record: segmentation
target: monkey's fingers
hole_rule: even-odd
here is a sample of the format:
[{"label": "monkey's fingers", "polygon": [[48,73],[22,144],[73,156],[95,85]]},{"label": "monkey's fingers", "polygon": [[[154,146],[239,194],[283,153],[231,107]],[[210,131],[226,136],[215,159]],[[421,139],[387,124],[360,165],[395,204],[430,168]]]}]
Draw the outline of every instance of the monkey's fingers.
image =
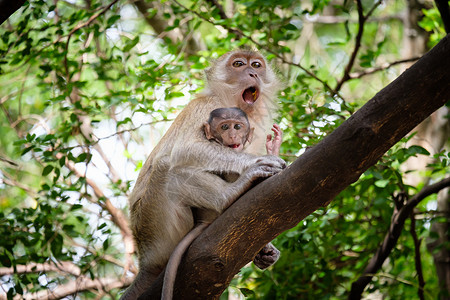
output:
[{"label": "monkey's fingers", "polygon": [[247,170],[245,174],[250,182],[254,182],[256,180],[262,178],[267,178],[272,176],[282,171],[282,169],[276,166],[271,166],[261,162],[252,166]]},{"label": "monkey's fingers", "polygon": [[271,155],[264,155],[266,156],[259,157],[256,159],[255,164],[261,163],[266,165],[269,166],[276,167],[282,169],[286,168],[286,162],[282,159],[277,156]]}]

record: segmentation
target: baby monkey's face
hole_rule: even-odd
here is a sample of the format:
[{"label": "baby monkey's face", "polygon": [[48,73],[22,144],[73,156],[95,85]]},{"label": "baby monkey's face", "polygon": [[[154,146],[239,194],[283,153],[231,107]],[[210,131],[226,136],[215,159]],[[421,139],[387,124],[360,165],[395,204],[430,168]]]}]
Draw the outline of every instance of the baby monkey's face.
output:
[{"label": "baby monkey's face", "polygon": [[243,150],[246,143],[249,139],[250,130],[248,122],[246,123],[240,120],[228,119],[227,120],[223,120],[217,123],[214,129],[214,133],[216,140],[224,146],[229,147],[238,152],[240,152]]},{"label": "baby monkey's face", "polygon": [[213,110],[210,114],[209,121],[204,123],[204,127],[205,135],[208,140],[214,141],[222,145],[230,148],[237,152],[243,151],[246,143],[251,143],[254,129],[249,127],[250,125],[246,115],[243,111],[238,108],[220,108]]}]

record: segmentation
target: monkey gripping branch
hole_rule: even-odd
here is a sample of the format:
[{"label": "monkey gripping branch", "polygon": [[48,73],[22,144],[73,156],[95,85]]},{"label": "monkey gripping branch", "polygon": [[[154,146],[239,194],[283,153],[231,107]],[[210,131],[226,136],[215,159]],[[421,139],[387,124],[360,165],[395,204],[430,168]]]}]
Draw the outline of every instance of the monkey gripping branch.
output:
[{"label": "monkey gripping branch", "polygon": [[[175,299],[215,299],[219,297],[234,276],[246,263],[250,262],[261,248],[282,232],[295,226],[307,216],[319,208],[325,206],[346,187],[357,180],[363,172],[376,163],[383,154],[429,115],[450,100],[450,35],[447,35],[443,40],[394,81],[378,93],[365,105],[338,128],[312,149],[306,152],[284,171],[266,180],[246,193],[228,209],[195,240],[184,257],[178,272],[174,293]],[[154,299],[159,297],[162,284],[162,275],[156,282],[138,299]]]}]

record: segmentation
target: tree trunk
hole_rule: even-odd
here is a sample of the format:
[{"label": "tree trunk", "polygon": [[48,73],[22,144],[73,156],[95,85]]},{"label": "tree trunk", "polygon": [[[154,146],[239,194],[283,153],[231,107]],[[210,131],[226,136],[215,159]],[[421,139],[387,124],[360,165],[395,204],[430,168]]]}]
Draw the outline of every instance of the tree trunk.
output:
[{"label": "tree trunk", "polygon": [[[328,204],[338,193],[357,180],[364,171],[377,162],[385,152],[434,111],[446,103],[450,98],[450,38],[448,34],[440,43],[414,65],[376,95],[365,105],[318,145],[307,151],[283,172],[268,179],[255,187],[245,194],[228,209],[195,240],[187,252],[179,269],[174,294],[175,299],[217,299],[240,268],[250,261],[263,246],[285,230],[293,227],[304,218],[319,208]],[[157,299],[160,294],[162,276],[140,299]]]}]

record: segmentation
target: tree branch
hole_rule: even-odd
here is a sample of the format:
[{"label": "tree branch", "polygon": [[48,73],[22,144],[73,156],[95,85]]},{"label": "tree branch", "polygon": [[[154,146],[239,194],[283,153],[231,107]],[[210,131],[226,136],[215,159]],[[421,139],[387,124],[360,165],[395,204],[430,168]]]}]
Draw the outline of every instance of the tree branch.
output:
[{"label": "tree branch", "polygon": [[361,296],[365,288],[370,282],[373,276],[382,266],[382,265],[396,244],[404,226],[405,221],[410,215],[415,207],[425,198],[430,195],[438,192],[446,187],[450,186],[450,178],[445,179],[432,185],[425,187],[417,194],[408,201],[398,212],[393,215],[389,230],[382,244],[378,249],[376,253],[369,262],[360,278],[353,283],[351,289],[348,299],[354,300],[355,299],[361,299]]},{"label": "tree branch", "polygon": [[416,271],[417,273],[419,286],[418,291],[418,295],[420,300],[424,300],[425,299],[424,294],[424,288],[425,284],[422,267],[420,249],[421,239],[418,238],[416,231],[416,222],[413,211],[410,215],[411,222],[411,226],[410,231],[413,238],[414,244],[414,248],[415,256],[414,254]]},{"label": "tree branch", "polygon": [[350,57],[350,59],[345,69],[343,77],[339,81],[333,92],[338,93],[342,87],[343,84],[350,79],[351,79],[350,74],[356,59],[356,57],[361,47],[361,42],[365,23],[370,16],[374,11],[376,7],[380,5],[382,1],[378,0],[365,17],[364,14],[362,5],[361,0],[357,0],[358,22],[358,31],[355,40],[355,44],[354,49]]},{"label": "tree branch", "polygon": [[448,0],[435,0],[435,3],[439,11],[447,34],[450,33],[450,9],[449,5]]},{"label": "tree branch", "polygon": [[404,63],[408,63],[417,61],[421,57],[411,57],[413,58],[405,59],[389,63],[382,64],[381,66],[370,68],[368,68],[361,72],[357,73],[350,73],[349,75],[349,79],[357,79],[362,77],[368,75],[391,68],[393,66]]},{"label": "tree branch", "polygon": [[51,272],[57,272],[74,275],[75,276],[80,276],[81,272],[78,266],[71,262],[63,261],[59,261],[61,262],[53,263],[54,262],[38,263],[32,262],[26,265],[17,265],[14,267],[4,267],[0,268],[0,276],[3,276],[15,274],[26,274],[30,273]]},{"label": "tree branch", "polygon": [[22,7],[26,0],[19,0],[15,1],[5,0],[0,0],[0,25],[5,21],[15,12]]},{"label": "tree branch", "polygon": [[128,286],[133,281],[129,278],[123,278],[122,280],[115,278],[103,278],[91,279],[85,276],[80,276],[75,280],[70,281],[64,284],[58,285],[55,289],[51,290],[45,290],[33,293],[26,294],[18,299],[59,299],[85,291],[92,289],[103,290],[109,291],[109,290],[121,288]]},{"label": "tree branch", "polygon": [[[193,299],[217,299],[240,268],[249,262],[262,247],[282,232],[295,226],[307,216],[319,208],[326,205],[337,195],[350,184],[356,181],[364,171],[377,162],[383,154],[430,114],[450,100],[450,61],[447,56],[450,51],[450,36],[448,35],[440,43],[394,81],[376,95],[332,133],[311,149],[307,151],[285,170],[254,187],[232,205],[207,228],[192,244],[183,259],[178,272],[174,294],[174,298]],[[160,293],[163,276],[160,276],[150,289],[140,299],[155,299]],[[418,194],[422,195],[431,188],[425,188]]]}]

